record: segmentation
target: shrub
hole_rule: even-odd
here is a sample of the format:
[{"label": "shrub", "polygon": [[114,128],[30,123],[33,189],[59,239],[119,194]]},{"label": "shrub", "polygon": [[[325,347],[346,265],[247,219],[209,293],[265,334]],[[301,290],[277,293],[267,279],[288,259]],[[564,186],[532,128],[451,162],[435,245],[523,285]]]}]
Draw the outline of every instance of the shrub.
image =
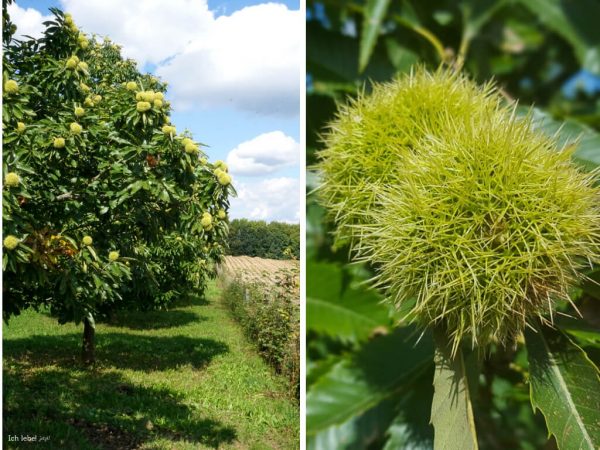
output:
[{"label": "shrub", "polygon": [[299,399],[300,366],[299,343],[300,332],[299,325],[299,307],[298,296],[292,293],[296,291],[294,283],[297,275],[289,271],[281,271],[276,276],[275,285],[255,282],[243,281],[239,278],[228,282],[225,287],[222,296],[224,302],[230,310],[233,316],[242,326],[249,340],[255,343],[260,353],[267,362],[274,367],[275,371],[283,375],[289,380],[291,393]]}]

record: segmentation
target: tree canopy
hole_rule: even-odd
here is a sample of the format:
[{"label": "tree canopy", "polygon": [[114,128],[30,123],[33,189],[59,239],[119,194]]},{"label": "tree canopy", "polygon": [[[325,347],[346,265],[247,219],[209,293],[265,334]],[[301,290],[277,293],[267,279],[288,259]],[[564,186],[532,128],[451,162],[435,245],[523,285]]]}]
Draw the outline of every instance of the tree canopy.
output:
[{"label": "tree canopy", "polygon": [[300,228],[298,224],[291,224],[279,222],[274,222],[256,221],[245,219],[235,219],[230,223],[229,234],[229,248],[228,253],[235,256],[241,255],[277,259],[298,259],[300,252]]},{"label": "tree canopy", "polygon": [[134,61],[121,57],[121,47],[110,40],[87,35],[77,28],[71,16],[55,9],[40,39],[13,39],[15,30],[4,3],[3,105],[3,200],[4,290],[3,315],[5,320],[27,307],[46,307],[63,322],[81,320],[123,307],[146,308],[164,307],[173,299],[190,291],[202,292],[210,261],[219,259],[228,231],[227,222],[228,196],[234,193],[226,166],[220,162],[210,163],[201,149],[203,145],[186,132],[178,133],[170,118],[171,106],[166,95],[167,84],[154,76],[141,73]]}]

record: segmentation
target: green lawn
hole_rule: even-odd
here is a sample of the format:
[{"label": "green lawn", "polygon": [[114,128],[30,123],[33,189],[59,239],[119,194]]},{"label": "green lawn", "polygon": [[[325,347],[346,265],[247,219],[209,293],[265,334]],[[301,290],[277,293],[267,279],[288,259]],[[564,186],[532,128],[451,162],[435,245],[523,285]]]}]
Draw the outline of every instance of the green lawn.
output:
[{"label": "green lawn", "polygon": [[[256,353],[219,300],[220,292],[214,283],[209,286],[207,298],[167,311],[124,314],[109,324],[97,324],[96,343],[97,365],[92,369],[84,369],[79,362],[82,326],[61,325],[45,314],[28,311],[4,325],[4,448],[89,449],[299,449],[299,412],[297,403],[287,396],[286,380],[275,375]],[[8,435],[36,435],[38,440],[48,437],[43,443],[29,444],[8,441]]]}]

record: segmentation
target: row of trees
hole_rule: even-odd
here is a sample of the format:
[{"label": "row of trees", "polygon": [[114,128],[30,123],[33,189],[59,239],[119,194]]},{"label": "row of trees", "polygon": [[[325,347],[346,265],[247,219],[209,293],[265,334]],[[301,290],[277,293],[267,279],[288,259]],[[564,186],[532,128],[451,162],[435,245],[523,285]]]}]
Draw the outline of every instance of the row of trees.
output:
[{"label": "row of trees", "polygon": [[240,255],[277,259],[298,259],[300,254],[300,229],[299,224],[290,224],[278,222],[253,221],[246,219],[234,219],[229,226],[229,249],[228,253],[235,256]]},{"label": "row of trees", "polygon": [[71,16],[55,9],[41,39],[13,40],[16,29],[5,9],[9,0],[3,3],[3,139],[3,240],[4,252],[3,317],[5,321],[29,307],[47,308],[62,322],[84,322],[84,362],[93,362],[94,319],[108,314],[117,308],[147,309],[165,307],[171,300],[191,291],[202,291],[208,273],[207,262],[220,259],[228,232],[226,216],[229,195],[234,192],[225,164],[209,162],[189,133],[178,134],[169,117],[171,107],[165,96],[166,84],[152,75],[139,73],[133,61],[121,58],[120,47],[107,39],[102,40],[80,33]]}]

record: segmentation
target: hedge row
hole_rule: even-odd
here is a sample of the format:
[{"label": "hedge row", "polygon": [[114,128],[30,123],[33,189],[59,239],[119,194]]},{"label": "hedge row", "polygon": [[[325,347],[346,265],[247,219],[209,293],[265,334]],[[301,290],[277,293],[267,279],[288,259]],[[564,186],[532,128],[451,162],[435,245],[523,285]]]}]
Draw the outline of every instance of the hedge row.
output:
[{"label": "hedge row", "polygon": [[256,344],[261,355],[277,372],[288,379],[290,386],[290,395],[298,399],[300,391],[300,352],[299,305],[295,280],[298,276],[290,271],[278,273],[276,285],[253,282],[245,282],[238,278],[227,283],[223,292],[223,301],[230,310],[233,316],[242,326],[248,339]]}]

